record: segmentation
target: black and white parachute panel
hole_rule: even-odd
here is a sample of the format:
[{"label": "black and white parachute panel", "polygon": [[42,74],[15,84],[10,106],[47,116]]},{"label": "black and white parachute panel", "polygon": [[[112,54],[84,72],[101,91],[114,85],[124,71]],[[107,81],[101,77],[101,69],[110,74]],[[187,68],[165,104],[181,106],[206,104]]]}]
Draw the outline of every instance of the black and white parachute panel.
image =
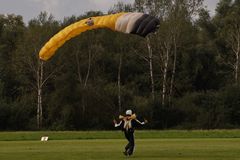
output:
[{"label": "black and white parachute panel", "polygon": [[156,18],[147,14],[141,13],[128,13],[121,15],[117,20],[115,26],[115,30],[121,32],[125,33],[136,34],[143,37],[146,37],[149,33],[154,32],[157,30],[160,24],[160,23],[159,19]]}]

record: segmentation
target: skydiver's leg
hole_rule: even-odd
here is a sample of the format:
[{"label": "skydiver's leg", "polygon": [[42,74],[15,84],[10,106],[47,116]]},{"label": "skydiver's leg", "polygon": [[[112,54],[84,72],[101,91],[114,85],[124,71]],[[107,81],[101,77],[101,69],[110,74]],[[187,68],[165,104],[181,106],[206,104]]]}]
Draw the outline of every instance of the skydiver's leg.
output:
[{"label": "skydiver's leg", "polygon": [[130,144],[129,142],[130,145],[128,149],[128,155],[132,155],[134,150],[135,144],[134,136],[134,132],[130,132],[129,135],[129,140]]},{"label": "skydiver's leg", "polygon": [[129,148],[131,147],[130,138],[130,132],[128,131],[124,131],[126,139],[128,140],[128,144],[125,146],[125,150],[124,154],[127,155],[128,155]]}]

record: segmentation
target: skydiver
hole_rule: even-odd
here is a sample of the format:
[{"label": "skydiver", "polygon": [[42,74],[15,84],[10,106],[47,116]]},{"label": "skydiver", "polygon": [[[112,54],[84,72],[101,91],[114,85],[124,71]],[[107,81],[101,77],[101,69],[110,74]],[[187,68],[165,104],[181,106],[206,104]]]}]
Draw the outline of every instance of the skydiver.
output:
[{"label": "skydiver", "polygon": [[134,130],[135,128],[138,124],[143,125],[147,123],[149,121],[145,120],[143,121],[145,122],[141,122],[136,118],[136,114],[134,114],[133,115],[132,110],[127,110],[125,116],[120,115],[119,117],[120,121],[118,124],[114,118],[113,122],[115,127],[121,127],[121,128],[124,133],[125,137],[128,141],[128,143],[125,147],[125,151],[122,153],[127,156],[131,156],[133,153],[135,145],[134,134]]},{"label": "skydiver", "polygon": [[94,24],[94,22],[92,18],[90,16],[90,19],[89,17],[85,23],[86,24],[89,26],[93,26]]}]

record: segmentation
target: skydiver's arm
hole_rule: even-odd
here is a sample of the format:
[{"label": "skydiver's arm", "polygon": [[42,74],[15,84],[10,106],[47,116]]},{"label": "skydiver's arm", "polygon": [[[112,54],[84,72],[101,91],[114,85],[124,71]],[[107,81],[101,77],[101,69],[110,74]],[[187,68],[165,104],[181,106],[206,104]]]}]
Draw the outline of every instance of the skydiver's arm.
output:
[{"label": "skydiver's arm", "polygon": [[112,121],[114,122],[114,126],[117,127],[119,127],[122,123],[122,122],[121,120],[118,124],[116,120]]},{"label": "skydiver's arm", "polygon": [[137,123],[142,124],[140,125],[144,125],[149,121],[145,120],[142,122],[137,119],[135,119]]}]

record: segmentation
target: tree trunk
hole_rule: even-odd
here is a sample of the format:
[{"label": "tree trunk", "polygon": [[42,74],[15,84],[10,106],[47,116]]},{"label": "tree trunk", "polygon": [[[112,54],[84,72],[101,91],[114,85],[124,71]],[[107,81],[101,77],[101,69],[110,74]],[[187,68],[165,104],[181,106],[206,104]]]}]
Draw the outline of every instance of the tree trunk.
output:
[{"label": "tree trunk", "polygon": [[153,69],[153,57],[152,50],[150,42],[150,40],[147,36],[147,44],[149,56],[149,69],[150,73],[151,87],[152,100],[154,101],[155,99],[155,86],[154,82]]},{"label": "tree trunk", "polygon": [[237,86],[238,83],[238,79],[239,65],[239,53],[236,53],[236,57],[235,68],[235,82]]},{"label": "tree trunk", "polygon": [[240,46],[240,34],[238,31],[237,38],[237,42],[236,57],[236,64],[235,79],[237,85],[238,83],[238,79],[239,65],[239,60]]},{"label": "tree trunk", "polygon": [[83,83],[82,80],[83,82],[82,78],[80,65],[79,58],[79,52],[77,51],[75,55],[76,56],[77,70],[78,74],[77,72],[78,76],[78,80],[81,85]]},{"label": "tree trunk", "polygon": [[177,49],[176,38],[174,35],[173,41],[174,49],[173,53],[174,53],[173,57],[174,55],[173,64],[173,68],[172,72],[170,85],[169,94],[169,106],[171,106],[172,96],[173,90],[173,86],[175,78],[176,68],[177,53]]},{"label": "tree trunk", "polygon": [[82,106],[81,105],[82,109],[82,117],[81,117],[83,121],[85,117],[86,106],[85,105],[85,99],[83,94],[81,98]]},{"label": "tree trunk", "polygon": [[122,56],[120,53],[119,59],[118,74],[118,102],[119,114],[122,110],[121,101],[121,75],[122,61]]},{"label": "tree trunk", "polygon": [[88,80],[89,78],[91,67],[91,50],[89,50],[88,55],[88,67],[86,76],[84,84],[84,89],[86,89]]},{"label": "tree trunk", "polygon": [[164,67],[163,77],[162,92],[162,106],[166,105],[165,104],[166,90],[166,86],[167,72],[167,64],[168,66],[167,62],[165,62]]},{"label": "tree trunk", "polygon": [[42,104],[42,92],[43,76],[43,62],[41,61],[39,61],[39,63],[37,75],[37,89],[38,95],[37,110],[37,125],[39,130],[42,126],[42,122],[43,118],[42,115],[43,117],[42,111],[43,113]]},{"label": "tree trunk", "polygon": [[[87,85],[90,73],[91,67],[91,49],[89,49],[88,56],[88,67],[86,76],[84,82],[83,87],[84,93],[86,91],[87,87]],[[82,104],[83,118],[85,117],[86,108],[85,99],[85,95],[83,95],[82,98]]]},{"label": "tree trunk", "polygon": [[164,57],[163,62],[164,63],[163,68],[163,77],[162,92],[162,106],[166,105],[165,104],[165,102],[167,91],[167,73],[168,69],[169,57],[169,49],[166,43],[165,42],[165,47],[166,51],[164,52],[166,52],[164,56],[162,57]]},{"label": "tree trunk", "polygon": [[236,85],[238,85],[239,69],[239,61],[240,45],[240,31],[237,29],[236,28],[237,32],[233,32],[231,35],[231,39],[227,42],[231,45],[231,48],[233,52],[235,55],[235,62],[232,64],[234,69],[234,80]]},{"label": "tree trunk", "polygon": [[[81,70],[79,58],[79,51],[77,51],[75,55],[76,57],[77,68],[78,74],[78,80],[81,86],[82,86],[83,92],[85,92],[86,90],[89,77],[91,68],[91,49],[89,49],[88,54],[88,66],[87,70],[86,77],[84,78],[81,72]],[[84,120],[86,109],[85,98],[84,93],[83,93],[81,99],[82,105],[81,103],[82,107],[81,105],[82,111],[82,117]]]}]

